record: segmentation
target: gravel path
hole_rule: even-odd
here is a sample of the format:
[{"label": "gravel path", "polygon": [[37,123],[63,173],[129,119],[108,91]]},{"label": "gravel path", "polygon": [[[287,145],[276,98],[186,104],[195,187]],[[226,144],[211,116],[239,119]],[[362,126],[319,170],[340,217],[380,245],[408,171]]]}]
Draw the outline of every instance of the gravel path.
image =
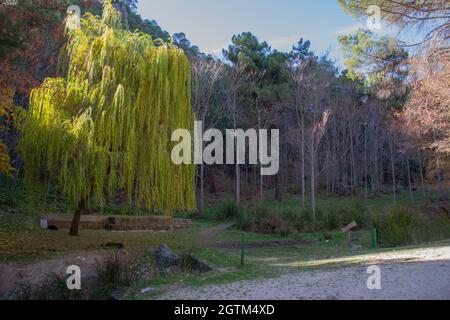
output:
[{"label": "gravel path", "polygon": [[[396,252],[366,256],[363,263],[353,266],[342,267],[332,270],[319,270],[294,274],[284,275],[278,278],[237,282],[223,285],[212,285],[196,288],[184,288],[163,294],[159,299],[168,300],[174,299],[205,300],[310,300],[318,299],[359,300],[370,300],[399,299],[414,300],[423,299],[450,300],[450,247],[443,247],[439,248],[430,248],[412,251]],[[375,262],[381,269],[381,290],[369,290],[366,285],[368,280],[367,267]]]}]

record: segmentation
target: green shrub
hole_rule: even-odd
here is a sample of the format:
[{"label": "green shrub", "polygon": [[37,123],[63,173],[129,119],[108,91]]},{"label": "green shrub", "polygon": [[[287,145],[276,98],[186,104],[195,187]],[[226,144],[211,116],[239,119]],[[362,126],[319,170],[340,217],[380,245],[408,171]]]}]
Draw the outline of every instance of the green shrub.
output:
[{"label": "green shrub", "polygon": [[343,215],[343,209],[338,207],[331,207],[324,210],[320,210],[318,211],[318,215],[319,221],[320,221],[323,228],[327,230],[334,230],[338,229],[341,225],[341,218]]},{"label": "green shrub", "polygon": [[236,220],[235,225],[236,228],[245,231],[250,231],[251,229],[251,220],[248,214],[247,213],[242,211],[243,212],[240,212]]},{"label": "green shrub", "polygon": [[307,224],[307,223],[304,218],[303,211],[299,209],[288,208],[283,211],[282,210],[282,215],[283,219],[288,226],[298,231],[303,230]]},{"label": "green shrub", "polygon": [[332,239],[332,234],[330,232],[326,231],[324,231],[323,233],[322,231],[321,238],[320,240],[323,241],[331,241]]},{"label": "green shrub", "polygon": [[66,279],[55,274],[51,274],[46,277],[43,283],[39,288],[34,294],[35,300],[79,300],[83,299],[83,295],[82,291],[76,290],[68,290],[67,286]]},{"label": "green shrub", "polygon": [[135,261],[131,261],[128,257],[120,256],[117,250],[104,264],[97,266],[97,273],[94,279],[83,285],[84,290],[69,290],[67,287],[66,278],[53,273],[46,275],[43,281],[39,285],[21,284],[15,292],[11,295],[11,299],[16,300],[84,300],[88,299],[93,300],[103,300],[110,299],[114,291],[127,288],[134,284],[138,280],[139,270],[139,265]]},{"label": "green shrub", "polygon": [[312,210],[307,208],[302,208],[300,211],[300,215],[303,222],[304,220],[305,225],[306,225],[312,222]]},{"label": "green shrub", "polygon": [[250,209],[246,212],[242,212],[237,216],[235,227],[241,230],[257,232],[267,234],[273,234],[280,231],[282,227],[287,226],[280,214],[274,210],[270,210],[266,207],[262,206],[258,206]]},{"label": "green shrub", "polygon": [[283,226],[278,230],[280,237],[285,238],[289,237],[289,235],[293,232],[288,228],[290,227],[284,226]]},{"label": "green shrub", "polygon": [[188,273],[192,272],[195,268],[196,264],[198,264],[198,261],[194,259],[193,255],[191,250],[187,251],[185,251],[180,257],[180,261],[179,265],[181,269],[182,272],[188,272]]},{"label": "green shrub", "polygon": [[252,231],[267,234],[273,234],[278,232],[283,228],[285,227],[285,224],[280,214],[276,213],[274,213],[274,214],[266,216],[260,219],[256,218],[252,218]]},{"label": "green shrub", "polygon": [[378,230],[379,243],[389,246],[395,246],[409,244],[414,241],[414,234],[416,231],[418,224],[418,215],[405,207],[399,206],[393,206],[387,208],[383,214],[375,215],[372,220],[374,227]]},{"label": "green shrub", "polygon": [[18,290],[14,293],[12,299],[19,300],[82,300],[86,298],[83,291],[75,290],[69,290],[67,287],[66,279],[63,277],[53,273],[51,273],[46,275],[42,283],[34,288],[28,284],[24,284],[20,285]]},{"label": "green shrub", "polygon": [[262,220],[267,218],[271,216],[274,212],[272,211],[267,207],[263,205],[259,204],[257,206],[249,210],[250,215],[252,219],[257,220]]},{"label": "green shrub", "polygon": [[12,293],[9,298],[11,300],[15,300],[22,301],[31,300],[32,298],[33,291],[31,285],[30,285],[26,283],[22,283],[18,285],[18,286]]},{"label": "green shrub", "polygon": [[90,298],[93,299],[110,299],[111,293],[118,289],[131,286],[138,278],[138,266],[129,261],[128,258],[120,255],[120,251],[116,251],[102,264],[97,267],[97,272]]},{"label": "green shrub", "polygon": [[355,201],[349,206],[337,206],[329,207],[323,210],[318,209],[318,219],[320,222],[322,228],[330,231],[338,229],[349,224],[354,221],[359,225],[357,226],[363,227],[367,225],[367,211],[364,205],[359,201]]},{"label": "green shrub", "polygon": [[225,221],[232,220],[238,217],[240,211],[238,207],[235,202],[231,201],[224,203],[219,209],[219,211],[217,217],[220,221]]},{"label": "green shrub", "polygon": [[304,237],[302,233],[295,233],[293,236],[294,240],[299,241],[305,240],[304,239]]},{"label": "green shrub", "polygon": [[424,217],[421,218],[417,228],[415,228],[414,239],[418,241],[433,241],[449,239],[450,237],[450,219],[441,217],[434,218]]},{"label": "green shrub", "polygon": [[360,201],[359,200],[352,202],[352,204],[345,212],[344,210],[343,220],[343,224],[346,225],[354,221],[360,226],[366,226],[368,223],[368,214],[366,206]]}]

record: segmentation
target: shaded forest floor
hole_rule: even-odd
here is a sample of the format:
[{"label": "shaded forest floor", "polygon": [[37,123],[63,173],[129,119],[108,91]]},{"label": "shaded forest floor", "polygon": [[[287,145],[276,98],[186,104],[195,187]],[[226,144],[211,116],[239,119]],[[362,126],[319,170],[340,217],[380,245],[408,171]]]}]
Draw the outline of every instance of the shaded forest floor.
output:
[{"label": "shaded forest floor", "polygon": [[[233,218],[219,217],[227,201],[212,201],[208,203],[204,218],[194,219],[194,228],[190,230],[183,230],[175,232],[115,232],[88,230],[83,230],[80,238],[69,237],[66,230],[52,231],[39,229],[37,225],[37,217],[43,213],[71,213],[73,209],[71,205],[56,197],[51,194],[43,195],[35,198],[35,202],[30,203],[24,194],[13,188],[0,187],[0,261],[6,262],[49,258],[70,253],[102,250],[106,250],[104,245],[111,242],[123,243],[128,250],[147,250],[164,243],[175,250],[187,250],[200,247],[206,242],[216,241],[220,242],[233,241],[240,242],[242,231],[231,228],[234,224]],[[391,195],[381,195],[379,198],[365,200],[359,197],[338,197],[334,198],[318,197],[318,209],[356,206],[363,209],[365,215],[395,204]],[[323,232],[307,232],[291,233],[287,235],[273,234],[264,234],[247,232],[246,241],[296,240],[323,239]],[[286,195],[282,203],[266,202],[263,207],[281,211],[299,208],[299,197],[294,195]],[[415,192],[415,206],[428,211],[427,207],[432,207],[436,197],[435,191],[425,195],[420,192]],[[132,215],[125,207],[112,205],[104,209],[104,215]],[[408,192],[403,192],[397,196],[396,203],[400,205],[411,205]],[[347,237],[340,232],[331,231],[332,237],[345,242]],[[244,201],[243,208],[259,208],[257,202],[251,201]],[[367,230],[363,246],[369,246],[370,236]],[[178,218],[185,218],[186,214],[179,214]],[[138,215],[146,214],[138,211]],[[230,227],[224,230],[223,226]]]}]

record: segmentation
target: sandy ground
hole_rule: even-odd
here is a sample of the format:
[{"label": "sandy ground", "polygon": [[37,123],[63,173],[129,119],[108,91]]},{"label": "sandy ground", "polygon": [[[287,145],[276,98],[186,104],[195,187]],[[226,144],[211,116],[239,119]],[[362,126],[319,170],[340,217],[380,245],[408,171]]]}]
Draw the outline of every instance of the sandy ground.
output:
[{"label": "sandy ground", "polygon": [[[357,257],[361,261],[357,265],[299,273],[284,275],[278,278],[261,280],[243,281],[222,285],[212,285],[196,288],[184,288],[162,294],[158,299],[165,300],[177,299],[202,300],[310,300],[321,299],[344,300],[383,300],[387,299],[400,300],[450,300],[450,247],[442,247],[398,252],[393,252]],[[369,290],[366,285],[370,275],[367,272],[368,265],[377,264],[381,270],[381,290]]]}]

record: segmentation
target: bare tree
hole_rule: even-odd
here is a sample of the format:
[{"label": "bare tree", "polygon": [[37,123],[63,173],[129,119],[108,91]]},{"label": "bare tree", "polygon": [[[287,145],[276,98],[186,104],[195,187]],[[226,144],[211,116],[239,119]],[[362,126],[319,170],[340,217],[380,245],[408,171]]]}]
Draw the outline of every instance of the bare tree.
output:
[{"label": "bare tree", "polygon": [[[196,58],[191,62],[192,76],[192,103],[197,119],[202,121],[202,132],[204,132],[207,119],[213,121],[209,114],[217,82],[224,77],[224,67],[222,63],[217,61],[200,58]],[[200,197],[199,212],[202,217],[204,214],[204,175],[205,167],[202,159],[200,166]],[[203,153],[204,143],[202,138],[202,151]],[[208,125],[212,125],[210,122]]]},{"label": "bare tree", "polygon": [[[239,111],[238,104],[239,93],[244,83],[248,80],[249,76],[247,72],[247,65],[243,61],[239,61],[238,63],[228,68],[227,77],[227,109],[233,123],[234,130],[238,129],[237,128],[237,120]],[[240,208],[241,196],[240,169],[236,139],[235,136],[235,152],[236,156],[235,167],[236,189],[236,205]]]},{"label": "bare tree", "polygon": [[313,222],[317,221],[316,220],[316,177],[316,160],[319,147],[322,139],[326,131],[326,127],[331,113],[328,109],[322,115],[321,120],[314,123],[312,127],[308,131],[309,138],[307,144],[310,156],[311,179],[311,205],[313,213]]},{"label": "bare tree", "polygon": [[449,44],[443,39],[436,38],[434,43],[427,47],[419,54],[411,59],[411,81],[412,93],[410,98],[406,105],[405,111],[402,116],[411,134],[418,137],[419,146],[421,150],[427,153],[429,158],[433,160],[431,166],[435,171],[438,178],[440,197],[444,199],[448,198],[448,188],[445,187],[443,181],[445,179],[446,173],[450,171],[449,161],[450,155],[450,127],[448,103],[450,100],[450,94],[448,88],[450,85],[450,49],[443,49],[443,42]]},{"label": "bare tree", "polygon": [[296,114],[297,124],[300,130],[300,135],[298,144],[299,148],[301,164],[301,177],[302,207],[305,208],[306,206],[306,192],[305,179],[306,181],[305,172],[306,167],[305,162],[305,93],[305,84],[309,82],[311,76],[307,74],[306,70],[310,62],[311,61],[307,60],[299,64],[290,64],[289,67],[292,81],[293,85],[295,114]]}]

